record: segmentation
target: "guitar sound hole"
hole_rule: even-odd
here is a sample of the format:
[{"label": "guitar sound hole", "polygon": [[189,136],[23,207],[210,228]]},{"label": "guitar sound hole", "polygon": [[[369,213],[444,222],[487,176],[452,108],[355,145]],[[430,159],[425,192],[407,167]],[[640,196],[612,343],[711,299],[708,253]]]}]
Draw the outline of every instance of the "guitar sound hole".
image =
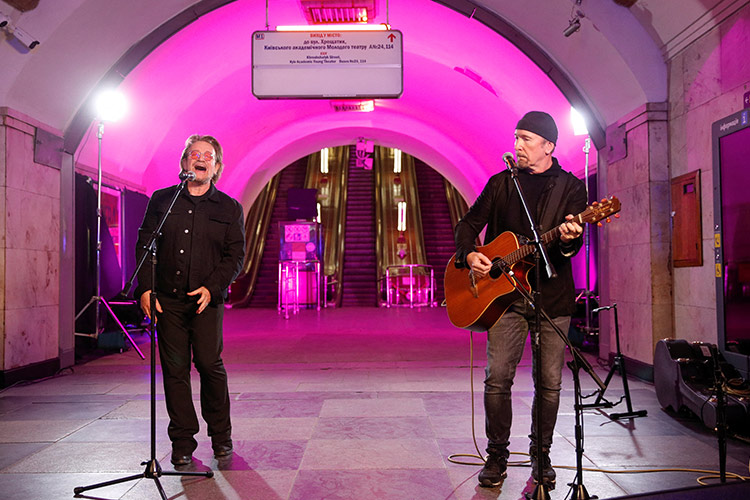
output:
[{"label": "guitar sound hole", "polygon": [[496,279],[503,275],[501,268],[501,265],[497,264],[494,264],[501,260],[501,258],[497,258],[493,260],[493,266],[491,269],[489,274],[492,279]]}]

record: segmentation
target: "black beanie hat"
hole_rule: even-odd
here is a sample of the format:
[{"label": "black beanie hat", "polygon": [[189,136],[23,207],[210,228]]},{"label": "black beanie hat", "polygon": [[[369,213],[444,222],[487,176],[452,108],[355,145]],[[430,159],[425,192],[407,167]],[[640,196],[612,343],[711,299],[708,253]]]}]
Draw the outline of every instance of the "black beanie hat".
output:
[{"label": "black beanie hat", "polygon": [[516,126],[516,129],[529,131],[537,134],[549,141],[556,144],[558,137],[558,130],[554,120],[548,113],[537,111],[530,111],[521,118]]}]

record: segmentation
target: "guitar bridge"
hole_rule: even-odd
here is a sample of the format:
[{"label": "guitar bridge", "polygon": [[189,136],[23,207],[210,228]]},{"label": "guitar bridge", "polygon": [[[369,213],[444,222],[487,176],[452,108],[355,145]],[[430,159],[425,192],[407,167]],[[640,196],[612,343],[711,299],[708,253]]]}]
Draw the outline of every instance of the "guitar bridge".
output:
[{"label": "guitar bridge", "polygon": [[474,295],[474,298],[478,298],[478,291],[476,285],[476,281],[473,270],[469,270],[469,274],[471,285],[470,287],[473,295]]}]

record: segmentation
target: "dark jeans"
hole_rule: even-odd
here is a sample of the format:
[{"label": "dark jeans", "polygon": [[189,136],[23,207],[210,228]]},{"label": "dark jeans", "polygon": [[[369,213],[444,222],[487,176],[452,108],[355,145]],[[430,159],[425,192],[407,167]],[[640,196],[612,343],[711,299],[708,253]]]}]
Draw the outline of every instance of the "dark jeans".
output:
[{"label": "dark jeans", "polygon": [[[488,438],[488,453],[507,457],[512,419],[512,408],[511,391],[517,366],[522,356],[529,329],[534,324],[535,318],[533,310],[522,301],[516,301],[505,314],[488,332],[487,359],[484,400],[486,419],[486,434]],[[543,319],[541,323],[541,389],[535,386],[535,391],[540,390],[542,406],[541,428],[542,444],[547,450],[551,445],[558,410],[565,349],[565,343],[547,322]],[[566,335],[570,321],[570,316],[552,318],[557,325]],[[531,441],[534,446],[536,442],[535,397],[532,409]]]},{"label": "dark jeans", "polygon": [[194,314],[198,307],[192,297],[185,300],[162,296],[158,297],[164,312],[158,315],[157,328],[160,359],[162,370],[167,410],[170,420],[168,432],[174,450],[187,455],[196,449],[198,443],[193,436],[199,432],[199,424],[193,403],[190,377],[191,358],[200,376],[201,415],[207,424],[208,434],[216,444],[231,438],[230,408],[227,375],[221,356],[223,345],[222,327],[224,306],[209,306],[200,314]]}]

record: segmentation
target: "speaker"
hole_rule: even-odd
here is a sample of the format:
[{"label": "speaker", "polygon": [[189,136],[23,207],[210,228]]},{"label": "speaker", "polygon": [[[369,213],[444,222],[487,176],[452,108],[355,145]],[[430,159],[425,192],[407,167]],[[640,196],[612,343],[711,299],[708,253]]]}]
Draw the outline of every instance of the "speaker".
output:
[{"label": "speaker", "polygon": [[289,188],[287,198],[287,215],[288,220],[314,220],[317,216],[317,189]]},{"label": "speaker", "polygon": [[730,482],[723,484],[700,486],[670,490],[658,491],[612,498],[611,500],[638,499],[659,500],[698,500],[711,499],[734,500],[745,500],[750,498],[750,482],[742,481],[738,482]]}]

